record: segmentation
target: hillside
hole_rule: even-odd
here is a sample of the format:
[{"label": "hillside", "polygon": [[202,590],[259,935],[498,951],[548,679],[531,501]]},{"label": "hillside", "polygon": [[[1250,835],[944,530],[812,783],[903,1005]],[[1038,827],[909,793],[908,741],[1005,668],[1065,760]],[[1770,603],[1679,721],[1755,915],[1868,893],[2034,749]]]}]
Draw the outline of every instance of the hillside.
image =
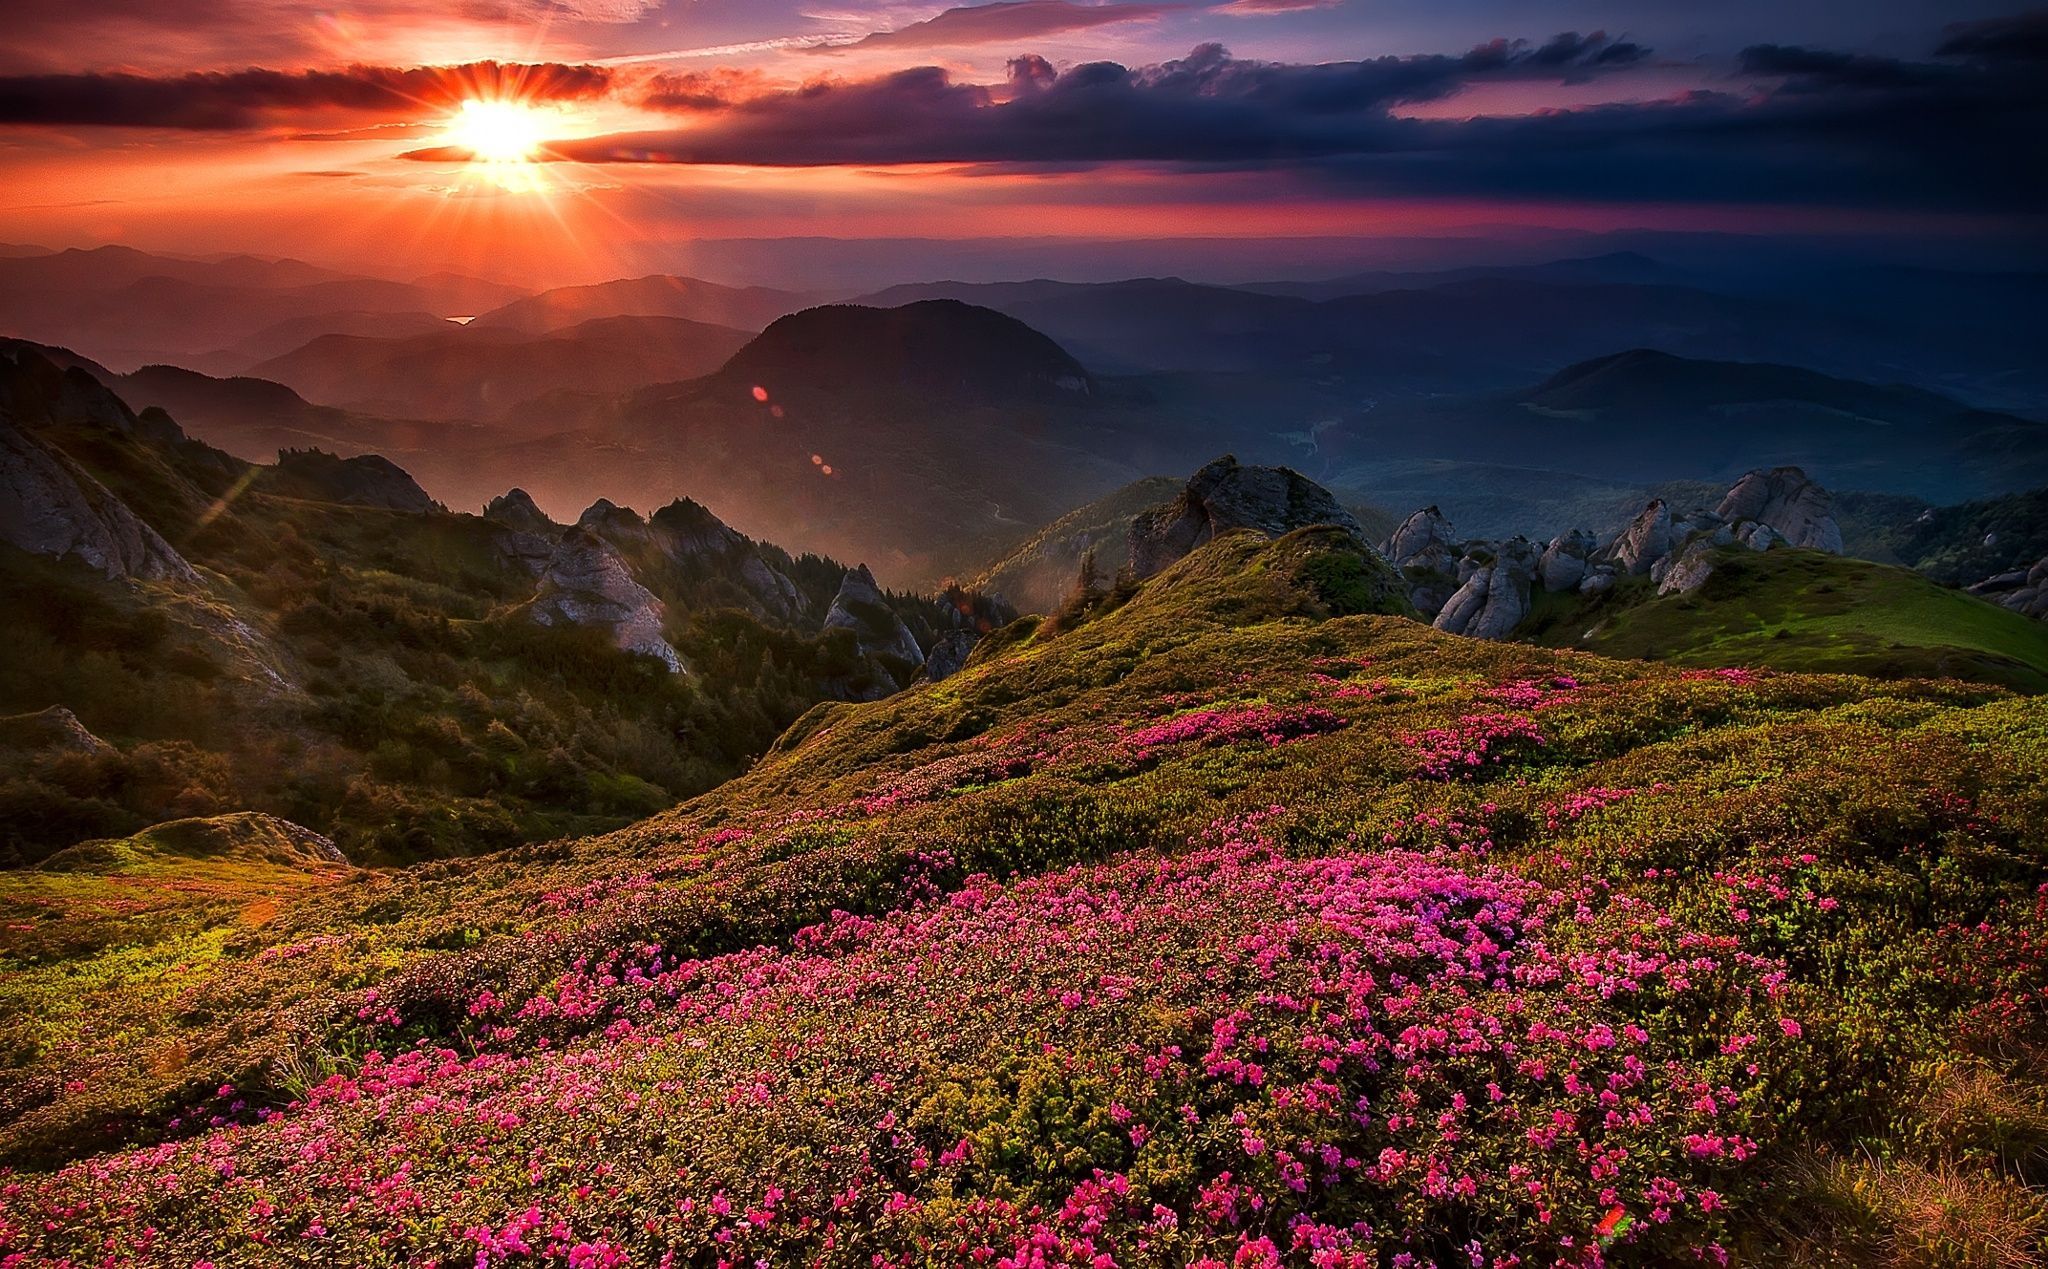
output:
[{"label": "hillside", "polygon": [[493,505],[505,521],[445,511],[390,460],[301,449],[256,466],[190,439],[161,409],[136,414],[81,367],[60,367],[25,344],[0,350],[0,474],[12,496],[0,519],[1,716],[67,708],[95,743],[0,744],[0,862],[32,862],[85,839],[125,837],[161,819],[254,809],[331,836],[357,864],[401,862],[616,826],[727,779],[818,700],[878,696],[907,682],[942,635],[991,623],[1004,615],[960,593],[923,597],[881,593],[858,569],[746,539],[700,506],[676,500],[647,519],[603,502],[572,529],[546,520],[523,494]]},{"label": "hillside", "polygon": [[582,1261],[1290,1264],[1465,1263],[1876,1263],[1887,1247],[2038,1253],[2044,975],[2039,888],[2048,877],[2048,719],[2039,700],[1950,683],[1675,668],[1457,638],[1357,607],[1390,579],[1342,536],[1312,529],[1276,541],[1226,534],[1078,626],[1006,629],[953,678],[874,703],[819,706],[741,779],[626,831],[304,892],[255,929],[222,906],[170,915],[103,947],[65,947],[62,904],[2,926],[14,1118],[0,1132],[12,1178],[0,1248],[36,1260],[146,1254],[179,1263],[298,1252],[339,1263],[470,1260],[523,1247]]},{"label": "hillside", "polygon": [[509,328],[450,327],[431,333],[389,338],[329,333],[251,368],[250,374],[289,385],[311,400],[374,415],[445,420],[498,420],[536,398],[573,385],[576,392],[601,397],[625,393],[654,384],[694,378],[714,371],[749,341],[748,332],[674,317],[619,316],[593,319],[533,338]]},{"label": "hillside", "polygon": [[569,328],[596,319],[626,316],[662,316],[750,331],[760,330],[779,317],[812,305],[817,299],[792,292],[760,287],[732,288],[685,277],[654,275],[591,285],[559,288],[516,299],[478,315],[471,324],[480,330],[499,328],[537,334]]},{"label": "hillside", "polygon": [[2048,626],[1896,567],[1804,551],[1776,550],[1760,554],[1738,547],[1720,550],[1713,573],[1696,592],[1658,596],[1648,578],[1637,578],[1591,599],[1543,595],[1517,637],[1623,657],[1694,666],[1746,666],[1828,673],[1861,673],[1887,678],[1948,677],[2003,684],[2028,693],[2048,693]]},{"label": "hillside", "polygon": [[[1645,348],[1578,363],[1522,390],[1370,412],[1318,433],[1318,449],[1332,480],[1372,490],[1377,464],[1438,459],[1570,474],[1575,482],[1639,484],[1676,478],[1727,479],[1750,467],[1798,465],[1835,489],[1910,494],[1937,501],[1953,501],[2048,483],[2048,425],[1970,407],[1919,389],[1852,381],[1786,365],[1692,359]],[[1464,470],[1441,469],[1443,498],[1463,492]]]}]

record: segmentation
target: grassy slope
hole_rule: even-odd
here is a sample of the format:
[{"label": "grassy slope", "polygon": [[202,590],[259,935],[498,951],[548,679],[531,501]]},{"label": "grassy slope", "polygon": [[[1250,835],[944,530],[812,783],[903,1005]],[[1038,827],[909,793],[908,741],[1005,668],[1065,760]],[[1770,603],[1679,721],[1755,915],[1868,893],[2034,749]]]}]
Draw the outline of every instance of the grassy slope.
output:
[{"label": "grassy slope", "polygon": [[1542,596],[1526,635],[1538,642],[1576,646],[1611,656],[1658,659],[1689,666],[1752,665],[1792,670],[1902,677],[1954,677],[1997,683],[2028,692],[2048,692],[2048,626],[1939,585],[1904,569],[1805,551],[1775,550],[1761,555],[1737,549],[1725,552],[1705,586],[1690,595],[1656,597],[1645,578],[1625,585],[1592,604],[1563,596]]},{"label": "grassy slope", "polygon": [[[1337,575],[1325,534],[1224,539],[1152,581],[1121,607],[1053,636],[1021,626],[954,679],[869,705],[820,705],[745,777],[630,830],[306,891],[259,928],[199,911],[67,960],[60,916],[0,926],[9,976],[74,995],[97,1030],[35,1051],[11,1031],[0,1150],[41,1168],[114,1140],[174,1143],[115,1163],[22,1176],[0,1203],[0,1253],[151,1255],[231,1264],[290,1256],[363,1264],[475,1258],[478,1237],[537,1214],[553,1255],[783,1263],[944,1263],[1044,1250],[1046,1262],[1310,1264],[1306,1241],[1382,1257],[1505,1255],[1551,1264],[1607,1231],[1610,1264],[1674,1264],[1717,1242],[1747,1263],[1867,1263],[1903,1237],[1950,1237],[1919,1263],[2001,1236],[2034,1255],[2048,1104],[2031,1064],[2048,1038],[2039,886],[2048,881],[2048,717],[2041,702],[1974,685],[1692,671],[1448,637],[1398,617],[1334,617],[1311,579]],[[114,961],[177,967],[174,980],[122,978]]]}]

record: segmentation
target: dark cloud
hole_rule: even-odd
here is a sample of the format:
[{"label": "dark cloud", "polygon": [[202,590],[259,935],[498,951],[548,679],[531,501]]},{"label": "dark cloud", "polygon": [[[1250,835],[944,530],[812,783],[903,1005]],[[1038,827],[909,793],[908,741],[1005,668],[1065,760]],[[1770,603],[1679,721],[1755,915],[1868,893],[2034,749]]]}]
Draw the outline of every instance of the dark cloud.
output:
[{"label": "dark cloud", "polygon": [[0,124],[138,127],[232,131],[260,126],[273,114],[315,111],[390,113],[446,108],[472,96],[517,96],[523,99],[558,100],[597,97],[608,90],[612,78],[606,69],[590,66],[482,62],[450,67],[397,67],[355,66],[333,71],[288,72],[256,69],[158,78],[122,73],[0,76]]},{"label": "dark cloud", "polygon": [[1119,3],[1084,5],[1062,0],[1000,0],[996,3],[948,9],[931,18],[888,32],[875,32],[852,44],[832,46],[831,51],[843,49],[948,47],[1033,39],[1053,34],[1141,20],[1152,20],[1187,6],[1168,3]]},{"label": "dark cloud", "polygon": [[[1317,65],[1278,64],[1235,58],[1219,45],[1201,45],[1184,58],[1135,69],[1111,62],[1086,63],[1060,72],[1036,55],[1013,59],[1005,89],[956,82],[940,67],[920,67],[861,81],[828,80],[777,92],[742,92],[686,131],[629,135],[561,143],[557,157],[590,161],[651,161],[809,166],[847,163],[1144,161],[1225,162],[1352,153],[1375,146],[1404,125],[1388,113],[1394,106],[1446,98],[1472,83],[1507,80],[1565,80],[1637,64],[1648,50],[1598,34],[1561,36],[1541,46],[1500,40],[1457,55],[1397,57]],[[694,111],[711,111],[718,87],[698,79],[681,104]]]},{"label": "dark cloud", "polygon": [[1935,50],[1938,56],[1971,58],[1989,61],[2010,61],[2048,63],[2048,10],[2036,10],[2026,14],[1950,25],[1945,41]]},{"label": "dark cloud", "polygon": [[553,157],[581,161],[790,166],[955,163],[996,170],[1132,162],[1195,168],[1285,169],[1299,178],[1399,196],[1521,197],[1814,205],[2039,214],[2048,208],[2048,169],[2038,162],[2040,136],[2048,134],[2048,78],[2033,72],[2025,24],[1981,24],[1951,31],[1930,60],[1915,62],[1788,46],[1753,46],[1738,59],[1742,91],[1691,93],[1667,100],[1464,120],[1410,117],[1402,107],[1449,98],[1471,85],[1497,81],[1564,82],[1648,64],[1649,49],[1604,34],[1564,35],[1540,44],[1500,41],[1452,54],[1308,65],[1241,60],[1217,45],[1202,45],[1183,59],[1137,68],[1102,61],[1059,70],[1035,55],[1015,58],[1005,84],[964,84],[932,66],[856,81],[827,80],[792,89],[700,85],[688,104],[698,115],[687,129],[561,143]]}]

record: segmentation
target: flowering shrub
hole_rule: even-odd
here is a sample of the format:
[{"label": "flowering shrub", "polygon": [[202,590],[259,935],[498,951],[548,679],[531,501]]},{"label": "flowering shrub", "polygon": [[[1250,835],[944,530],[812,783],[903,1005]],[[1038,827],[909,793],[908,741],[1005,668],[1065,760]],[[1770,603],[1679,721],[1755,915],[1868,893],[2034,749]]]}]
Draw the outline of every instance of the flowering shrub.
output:
[{"label": "flowering shrub", "polygon": [[2011,1125],[1930,1124],[1927,1071],[1970,1069],[1978,1106],[2030,1105],[2028,1055],[2048,1036],[2048,718],[2041,703],[1954,684],[1690,673],[1448,638],[1400,619],[1257,617],[1245,592],[1146,590],[1116,611],[982,665],[969,682],[845,709],[717,793],[630,830],[465,862],[261,894],[211,878],[186,907],[138,907],[92,876],[20,878],[0,942],[0,1152],[0,1262],[13,1264],[1146,1265],[1413,1266],[1778,1263],[1822,1205],[1805,1159],[1879,1159],[2029,1199]]},{"label": "flowering shrub", "polygon": [[1255,705],[1194,710],[1127,733],[1121,738],[1124,746],[1140,752],[1178,745],[1220,743],[1246,739],[1259,739],[1270,745],[1337,730],[1345,725],[1345,720],[1326,709],[1315,706],[1292,706]]},{"label": "flowering shrub", "polygon": [[1488,766],[1501,767],[1527,746],[1544,744],[1544,736],[1533,720],[1525,716],[1505,713],[1464,714],[1453,725],[1431,728],[1423,732],[1403,734],[1400,739],[1417,754],[1417,773],[1425,778],[1439,780],[1474,778]]}]

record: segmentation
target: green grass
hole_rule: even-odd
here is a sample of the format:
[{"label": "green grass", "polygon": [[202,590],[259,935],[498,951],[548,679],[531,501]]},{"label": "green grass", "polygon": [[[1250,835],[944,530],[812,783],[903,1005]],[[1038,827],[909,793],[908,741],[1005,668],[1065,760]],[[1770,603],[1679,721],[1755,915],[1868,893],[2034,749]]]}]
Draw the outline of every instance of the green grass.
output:
[{"label": "green grass", "polygon": [[1807,551],[1779,550],[1758,554],[1738,549],[1724,551],[1707,583],[1691,595],[1657,596],[1647,579],[1634,579],[1590,604],[1571,596],[1540,596],[1527,636],[1552,646],[1576,646],[1611,656],[1663,660],[1690,666],[1744,665],[1816,672],[1852,672],[1884,677],[1953,677],[2002,685],[2030,693],[2048,692],[2048,626],[1930,581],[1907,570]]}]

